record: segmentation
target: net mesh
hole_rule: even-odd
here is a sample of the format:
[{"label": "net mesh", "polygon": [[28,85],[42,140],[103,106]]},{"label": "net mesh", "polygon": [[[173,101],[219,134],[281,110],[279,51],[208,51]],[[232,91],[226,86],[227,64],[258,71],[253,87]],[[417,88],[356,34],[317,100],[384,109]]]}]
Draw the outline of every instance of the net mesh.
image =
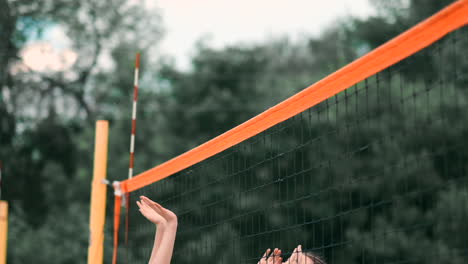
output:
[{"label": "net mesh", "polygon": [[[298,244],[330,263],[468,263],[468,187],[467,183],[468,155],[468,107],[468,30],[465,26],[420,52],[317,105],[219,154],[163,180],[152,184],[130,194],[131,205],[143,194],[178,214],[179,225],[172,263],[257,263],[267,248],[282,248],[284,262]],[[140,215],[134,204],[130,209],[129,244],[119,250],[120,259],[126,259],[131,263],[146,263],[149,259],[154,238],[154,226]]]}]

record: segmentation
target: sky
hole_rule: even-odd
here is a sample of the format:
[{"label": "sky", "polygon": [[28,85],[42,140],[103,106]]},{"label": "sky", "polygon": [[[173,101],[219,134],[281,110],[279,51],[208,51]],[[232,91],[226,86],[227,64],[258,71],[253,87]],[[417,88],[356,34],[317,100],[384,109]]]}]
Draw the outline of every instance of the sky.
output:
[{"label": "sky", "polygon": [[361,17],[365,17],[374,12],[368,0],[251,0],[173,0],[158,0],[155,5],[160,8],[165,26],[166,34],[161,44],[162,52],[173,55],[178,65],[185,68],[188,64],[190,55],[193,51],[194,44],[201,38],[208,37],[210,46],[218,47],[234,43],[261,42],[273,37],[280,37],[286,35],[293,39],[305,35],[317,35],[338,18],[350,15]]},{"label": "sky", "polygon": [[[243,43],[261,43],[271,38],[288,36],[293,40],[304,36],[317,35],[339,18],[351,15],[361,17],[365,17],[375,12],[368,0],[235,0],[146,0],[159,9],[163,18],[166,33],[160,45],[160,54],[170,55],[174,58],[177,66],[182,69],[188,69],[190,64],[190,58],[194,51],[195,43],[203,38],[211,46],[217,48],[232,44]],[[22,51],[23,62],[31,68],[40,71],[50,70],[55,71],[70,67],[77,59],[71,50],[67,49],[67,37],[59,27],[53,27],[45,33],[45,39],[33,41]]]}]

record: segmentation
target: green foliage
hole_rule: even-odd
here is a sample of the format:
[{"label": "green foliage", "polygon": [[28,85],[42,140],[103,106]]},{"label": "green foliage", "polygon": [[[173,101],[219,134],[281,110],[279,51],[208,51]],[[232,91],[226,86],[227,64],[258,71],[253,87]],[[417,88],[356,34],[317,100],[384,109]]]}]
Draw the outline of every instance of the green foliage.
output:
[{"label": "green foliage", "polygon": [[[2,198],[8,200],[11,206],[8,263],[83,263],[86,258],[88,233],[89,201],[92,171],[94,132],[94,119],[110,116],[109,112],[120,112],[114,116],[120,117],[129,111],[120,108],[119,101],[127,99],[130,91],[116,97],[107,96],[115,90],[131,90],[133,57],[137,49],[148,50],[157,43],[162,34],[160,17],[154,10],[141,8],[141,2],[135,1],[131,3],[122,0],[100,1],[73,1],[63,0],[21,1],[1,0],[0,5],[0,30],[2,40],[0,44],[0,158],[4,164]],[[45,32],[53,27],[64,31],[69,39],[70,48],[78,56],[74,65],[61,71],[36,71],[26,68],[22,64],[20,51],[28,45],[29,41],[42,40]],[[108,54],[114,55],[108,62],[101,61]],[[106,252],[106,260],[110,255],[109,247]],[[111,174],[110,178],[116,179],[118,174]],[[118,75],[128,70],[130,74]],[[114,77],[123,76],[119,81]],[[129,132],[124,131],[125,139]]]},{"label": "green foliage", "polygon": [[[8,259],[9,263],[82,263],[86,261],[87,244],[88,240],[88,214],[83,212],[88,212],[88,206],[84,203],[68,203],[60,209],[51,210],[43,220],[44,223],[39,227],[33,229],[26,220],[28,213],[19,208],[15,208],[9,218],[10,225],[9,238],[9,254]],[[63,199],[69,199],[66,195]]]}]

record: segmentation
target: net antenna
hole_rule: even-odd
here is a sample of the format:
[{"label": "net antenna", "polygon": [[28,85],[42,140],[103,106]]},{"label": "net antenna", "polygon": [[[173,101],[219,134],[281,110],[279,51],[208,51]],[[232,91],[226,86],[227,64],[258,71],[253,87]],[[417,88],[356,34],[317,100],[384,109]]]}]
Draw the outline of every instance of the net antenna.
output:
[{"label": "net antenna", "polygon": [[129,166],[128,179],[131,179],[133,177],[134,159],[134,149],[136,130],[136,119],[137,109],[138,89],[139,73],[140,57],[140,53],[137,53],[136,56],[135,66],[134,77],[133,103],[132,110],[132,125],[130,143],[130,157]]},{"label": "net antenna", "polygon": [[[135,156],[134,153],[136,130],[137,107],[138,93],[139,70],[140,62],[140,53],[137,53],[135,61],[134,80],[133,94],[132,115],[131,135],[130,140],[130,150],[128,178],[129,179],[133,178],[134,160]],[[128,246],[129,221],[129,209],[130,205],[129,200],[129,194],[128,192],[124,194],[125,200],[124,204],[126,208],[125,220],[126,224],[125,229],[125,245]],[[126,259],[128,264],[128,252],[126,252]]]},{"label": "net antenna", "polygon": [[[116,248],[118,244],[118,228],[120,224],[120,208],[121,206],[126,208],[125,223],[125,245],[128,246],[129,215],[129,192],[123,192],[120,185],[120,181],[114,181],[112,185],[114,189],[115,204],[114,209],[114,248]],[[130,142],[129,160],[128,181],[133,177],[134,161],[135,157],[134,152],[135,144],[136,128],[137,106],[138,95],[139,79],[140,57],[139,51],[136,55],[135,63],[134,78],[133,94],[132,113],[132,120]],[[112,263],[116,263],[117,259],[117,250],[114,250]],[[125,255],[126,261],[128,264],[128,255]]]}]

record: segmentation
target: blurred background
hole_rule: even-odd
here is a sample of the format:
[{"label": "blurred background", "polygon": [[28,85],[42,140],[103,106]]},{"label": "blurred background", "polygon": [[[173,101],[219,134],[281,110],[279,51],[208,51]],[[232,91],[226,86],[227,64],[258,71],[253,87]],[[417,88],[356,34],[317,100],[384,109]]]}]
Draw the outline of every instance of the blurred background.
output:
[{"label": "blurred background", "polygon": [[[8,263],[84,263],[87,254],[90,192],[92,173],[95,120],[102,119],[110,120],[110,137],[108,179],[121,180],[127,176],[133,85],[133,66],[136,52],[141,52],[142,58],[136,143],[136,173],[144,171],[202,143],[241,123],[317,81],[450,4],[453,0],[340,0],[318,1],[292,0],[288,1],[244,0],[240,1],[210,0],[203,1],[83,0],[0,0],[0,159],[3,163],[2,199],[10,202]],[[109,262],[111,254],[111,216],[109,212],[107,224],[105,259]]]}]

